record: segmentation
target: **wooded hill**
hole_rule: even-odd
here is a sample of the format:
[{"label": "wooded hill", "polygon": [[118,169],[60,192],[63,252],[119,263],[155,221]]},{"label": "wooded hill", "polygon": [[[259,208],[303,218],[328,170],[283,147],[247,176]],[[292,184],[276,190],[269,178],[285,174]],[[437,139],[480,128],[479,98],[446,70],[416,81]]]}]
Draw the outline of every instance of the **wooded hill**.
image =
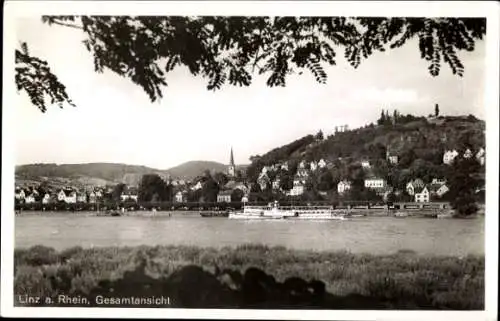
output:
[{"label": "wooded hill", "polygon": [[[468,148],[475,153],[481,148],[485,146],[485,122],[471,115],[464,116],[417,117],[410,115],[401,115],[396,111],[390,117],[385,111],[377,122],[364,127],[324,137],[322,132],[300,138],[289,144],[274,149],[263,155],[251,156],[251,164],[247,170],[248,181],[255,182],[262,168],[268,166],[279,163],[287,162],[289,166],[288,175],[294,175],[297,165],[301,160],[316,161],[323,159],[331,164],[330,173],[335,183],[342,179],[353,179],[361,161],[366,160],[370,161],[372,168],[366,175],[385,177],[394,187],[402,187],[411,177],[419,177],[425,181],[437,177],[447,177],[446,167],[443,163],[443,152],[455,149],[462,153]],[[386,160],[387,151],[390,155],[396,155],[399,159],[398,165],[392,166]]]}]

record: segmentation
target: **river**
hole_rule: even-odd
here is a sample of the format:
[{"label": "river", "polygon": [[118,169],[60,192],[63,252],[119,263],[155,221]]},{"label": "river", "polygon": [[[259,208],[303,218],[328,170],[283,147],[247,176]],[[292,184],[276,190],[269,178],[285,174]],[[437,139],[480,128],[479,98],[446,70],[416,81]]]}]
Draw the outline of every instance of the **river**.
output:
[{"label": "river", "polygon": [[174,211],[171,216],[165,213],[137,212],[123,217],[96,217],[94,213],[67,213],[59,212],[47,213],[25,212],[15,217],[15,248],[24,248],[36,245],[45,245],[59,250],[74,246],[91,247],[153,245],[188,245],[218,247],[231,246],[247,243],[258,243],[272,246],[279,245],[294,249],[331,250],[345,250],[356,253],[388,254],[403,250],[412,250],[419,254],[463,256],[469,254],[484,254],[484,217],[469,219],[394,218],[390,217],[366,217],[354,218],[344,221],[291,221],[287,220],[259,221],[232,220],[225,218],[202,218],[196,213],[188,214]]}]

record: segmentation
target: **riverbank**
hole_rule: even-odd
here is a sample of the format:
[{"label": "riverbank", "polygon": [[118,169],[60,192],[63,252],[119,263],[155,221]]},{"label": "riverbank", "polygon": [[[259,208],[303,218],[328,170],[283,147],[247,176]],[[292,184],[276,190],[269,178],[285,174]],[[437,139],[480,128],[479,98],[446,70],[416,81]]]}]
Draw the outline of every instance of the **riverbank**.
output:
[{"label": "riverbank", "polygon": [[[110,297],[137,297],[168,296],[170,307],[189,308],[268,308],[351,309],[434,309],[479,310],[484,308],[484,256],[451,257],[418,255],[409,250],[390,255],[353,254],[345,252],[320,252],[253,245],[243,245],[238,247],[212,248],[184,246],[169,246],[109,247],[84,249],[77,247],[58,252],[51,248],[38,246],[27,249],[16,249],[14,257],[15,270],[14,289],[16,305],[22,305],[26,296],[50,297],[54,300],[52,306],[66,306],[57,298],[61,295],[84,298],[79,306],[102,306],[95,298]],[[137,305],[127,302],[124,306],[152,306],[148,305]]]}]

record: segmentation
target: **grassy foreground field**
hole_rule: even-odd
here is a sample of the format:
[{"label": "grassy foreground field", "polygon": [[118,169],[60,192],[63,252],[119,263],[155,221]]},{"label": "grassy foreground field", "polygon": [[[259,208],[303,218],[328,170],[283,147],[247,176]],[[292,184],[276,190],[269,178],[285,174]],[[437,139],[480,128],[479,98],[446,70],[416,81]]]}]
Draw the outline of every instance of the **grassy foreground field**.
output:
[{"label": "grassy foreground field", "polygon": [[477,256],[457,257],[439,257],[421,256],[408,251],[382,256],[352,254],[345,252],[321,252],[290,250],[283,247],[269,247],[261,245],[246,245],[233,248],[228,247],[220,249],[184,246],[128,247],[116,247],[85,249],[77,247],[58,252],[51,248],[37,246],[27,249],[15,249],[15,269],[14,291],[16,305],[38,305],[25,303],[28,296],[41,298],[38,304],[54,306],[68,306],[68,297],[75,298],[71,306],[129,307],[158,307],[164,304],[110,300],[105,304],[101,298],[140,298],[168,296],[170,307],[185,308],[248,308],[369,309],[433,309],[484,310],[484,257]]}]

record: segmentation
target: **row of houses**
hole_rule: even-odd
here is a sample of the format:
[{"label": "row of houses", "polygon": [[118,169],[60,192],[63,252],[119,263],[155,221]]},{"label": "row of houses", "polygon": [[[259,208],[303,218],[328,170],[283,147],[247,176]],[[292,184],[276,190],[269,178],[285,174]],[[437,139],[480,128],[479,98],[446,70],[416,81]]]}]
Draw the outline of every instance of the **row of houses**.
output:
[{"label": "row of houses", "polygon": [[[443,163],[449,165],[451,165],[454,161],[456,157],[460,155],[460,154],[457,150],[453,149],[454,150],[447,150],[443,155]],[[475,158],[478,160],[481,165],[485,165],[485,152],[484,148],[481,147],[475,154]],[[474,154],[470,149],[466,149],[463,154],[462,153],[463,158],[468,159],[473,158]]]},{"label": "row of houses", "polygon": [[[98,201],[103,199],[105,193],[110,192],[100,188],[95,188],[88,191],[79,190],[69,187],[58,189],[60,190],[46,192],[42,194],[35,188],[26,189],[18,187],[15,190],[15,199],[28,204],[40,202],[43,204],[48,204],[56,202],[62,202],[70,204],[79,203],[95,203]],[[121,194],[119,198],[123,201],[131,200],[136,201],[138,200],[138,194],[136,189],[131,188]]]},{"label": "row of houses", "polygon": [[[249,186],[242,182],[240,182],[233,180],[231,180],[222,186],[217,196],[217,202],[231,202],[231,196],[235,190],[240,190],[245,198],[248,196],[250,190]],[[188,192],[188,188],[186,186],[185,188],[177,191],[174,195],[174,201],[179,203],[183,203],[187,201]],[[194,191],[201,189],[204,185],[200,182],[199,182],[190,188],[193,192]]]},{"label": "row of houses", "polygon": [[[429,184],[425,184],[422,179],[415,179],[407,183],[406,190],[407,194],[414,197],[415,202],[430,202],[430,197],[433,196],[442,197],[450,190],[445,179],[434,178]],[[389,193],[394,192],[398,195],[398,191],[394,191],[392,187],[388,186],[386,180],[382,178],[372,178],[364,180],[364,184],[365,188],[371,189],[376,191],[378,195],[386,197]],[[352,186],[352,182],[347,180],[343,180],[337,184],[337,192],[341,195],[350,190]]]}]

